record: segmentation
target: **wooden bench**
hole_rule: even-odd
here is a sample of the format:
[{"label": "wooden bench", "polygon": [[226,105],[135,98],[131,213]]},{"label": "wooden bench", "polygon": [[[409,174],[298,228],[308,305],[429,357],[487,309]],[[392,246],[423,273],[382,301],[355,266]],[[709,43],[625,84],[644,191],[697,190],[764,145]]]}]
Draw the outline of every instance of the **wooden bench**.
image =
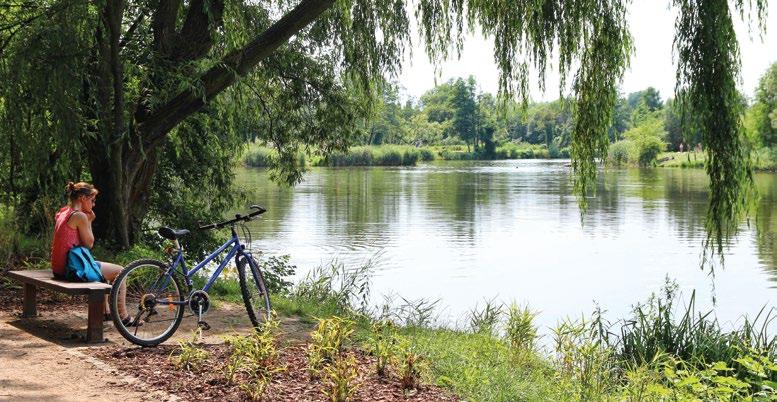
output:
[{"label": "wooden bench", "polygon": [[110,293],[111,285],[98,282],[70,282],[54,279],[51,271],[8,271],[7,276],[24,284],[23,317],[37,317],[37,308],[36,304],[37,294],[37,288],[40,287],[71,295],[88,295],[88,320],[86,342],[103,342],[103,319],[105,295]]}]

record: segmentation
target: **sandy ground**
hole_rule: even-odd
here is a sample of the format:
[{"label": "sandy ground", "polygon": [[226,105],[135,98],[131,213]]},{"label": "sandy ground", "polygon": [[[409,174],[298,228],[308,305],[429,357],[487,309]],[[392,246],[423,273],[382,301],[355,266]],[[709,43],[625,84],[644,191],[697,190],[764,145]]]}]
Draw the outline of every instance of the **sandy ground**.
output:
[{"label": "sandy ground", "polygon": [[128,375],[120,374],[115,370],[80,351],[86,346],[77,339],[70,339],[73,331],[44,315],[34,319],[20,319],[17,315],[6,312],[0,312],[0,401],[82,401],[88,398],[103,401],[167,401],[178,400],[174,396],[146,389],[141,381]]},{"label": "sandy ground", "polygon": [[[150,390],[143,378],[136,378],[131,373],[121,372],[84,352],[89,347],[80,340],[86,326],[86,305],[73,305],[63,309],[38,305],[39,316],[34,318],[20,318],[21,298],[15,306],[5,306],[0,312],[0,401],[82,401],[88,398],[103,401],[171,401],[180,399],[164,392]],[[206,318],[213,328],[203,334],[203,342],[208,343],[221,343],[223,334],[236,333],[247,333],[251,330],[244,308],[240,305],[219,302]],[[114,347],[118,350],[135,347],[120,336],[113,328],[112,323],[106,321],[104,329],[107,342],[96,345]],[[283,319],[281,327],[290,338],[304,338],[307,326],[294,319]],[[185,317],[175,336],[166,344],[175,344],[176,340],[190,337],[196,325],[195,317]]]}]

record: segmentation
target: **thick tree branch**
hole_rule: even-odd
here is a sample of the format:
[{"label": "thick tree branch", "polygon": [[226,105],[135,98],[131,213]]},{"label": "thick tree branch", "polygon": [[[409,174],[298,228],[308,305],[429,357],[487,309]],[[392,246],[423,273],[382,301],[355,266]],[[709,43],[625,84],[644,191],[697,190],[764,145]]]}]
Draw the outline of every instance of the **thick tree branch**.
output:
[{"label": "thick tree branch", "polygon": [[196,60],[206,55],[214,43],[211,32],[221,26],[223,17],[224,4],[224,0],[192,0],[180,33],[177,38],[177,42],[174,51],[173,58],[178,61],[191,60]]},{"label": "thick tree branch", "polygon": [[172,51],[173,45],[176,41],[177,35],[175,30],[177,18],[181,3],[181,0],[160,0],[159,4],[152,18],[152,26],[154,38],[154,43],[156,51],[164,55],[169,55]]},{"label": "thick tree branch", "polygon": [[166,135],[173,128],[187,117],[200,109],[210,100],[234,83],[238,77],[246,75],[262,60],[273,53],[277,49],[333,5],[334,0],[303,0],[299,5],[250,42],[243,48],[232,52],[223,58],[221,62],[206,72],[201,78],[201,90],[189,89],[182,92],[157,109],[143,121],[139,122],[139,128],[147,137],[147,145],[151,147],[156,146]]}]

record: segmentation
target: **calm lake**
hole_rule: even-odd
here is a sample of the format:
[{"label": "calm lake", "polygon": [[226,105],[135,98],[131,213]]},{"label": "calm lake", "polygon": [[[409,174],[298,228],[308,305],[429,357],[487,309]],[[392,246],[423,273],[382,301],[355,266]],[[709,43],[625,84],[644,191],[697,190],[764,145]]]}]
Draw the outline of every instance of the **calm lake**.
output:
[{"label": "calm lake", "polygon": [[702,169],[611,169],[601,175],[597,197],[590,199],[590,211],[582,218],[571,185],[568,161],[511,161],[434,163],[411,168],[313,168],[295,188],[276,187],[263,169],[239,170],[238,183],[254,192],[252,199],[269,209],[262,219],[251,223],[256,247],[271,255],[290,254],[301,275],[313,267],[337,259],[352,267],[374,257],[375,263],[372,291],[376,304],[386,295],[398,295],[408,299],[438,299],[442,321],[458,323],[469,309],[488,300],[527,303],[540,313],[536,321],[543,327],[554,326],[562,317],[588,315],[598,303],[610,319],[625,317],[632,305],[659,291],[667,276],[678,283],[686,299],[695,288],[699,309],[712,308],[713,285],[717,302],[714,311],[723,323],[736,320],[743,314],[755,315],[763,305],[774,306],[777,271],[774,255],[777,225],[777,174],[757,174],[756,181],[761,197],[755,215],[742,228],[726,252],[726,267],[716,269],[714,279],[700,269],[708,181]]}]

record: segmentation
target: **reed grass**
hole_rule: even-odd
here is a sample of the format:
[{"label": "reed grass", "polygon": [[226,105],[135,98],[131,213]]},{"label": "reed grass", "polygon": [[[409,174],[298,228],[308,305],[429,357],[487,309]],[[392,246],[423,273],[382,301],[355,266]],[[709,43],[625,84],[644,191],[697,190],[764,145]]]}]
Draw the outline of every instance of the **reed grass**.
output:
[{"label": "reed grass", "polygon": [[419,148],[411,146],[393,145],[385,145],[381,146],[364,146],[352,147],[346,152],[335,152],[321,159],[314,161],[313,165],[320,166],[338,167],[349,166],[415,166],[419,160],[430,160],[434,156],[429,149],[423,151]]},{"label": "reed grass", "polygon": [[[251,144],[244,154],[242,160],[243,165],[254,168],[271,168],[277,166],[279,156],[276,150],[260,144]],[[308,165],[308,157],[302,152],[298,152],[294,159],[297,166],[303,169]]]}]

